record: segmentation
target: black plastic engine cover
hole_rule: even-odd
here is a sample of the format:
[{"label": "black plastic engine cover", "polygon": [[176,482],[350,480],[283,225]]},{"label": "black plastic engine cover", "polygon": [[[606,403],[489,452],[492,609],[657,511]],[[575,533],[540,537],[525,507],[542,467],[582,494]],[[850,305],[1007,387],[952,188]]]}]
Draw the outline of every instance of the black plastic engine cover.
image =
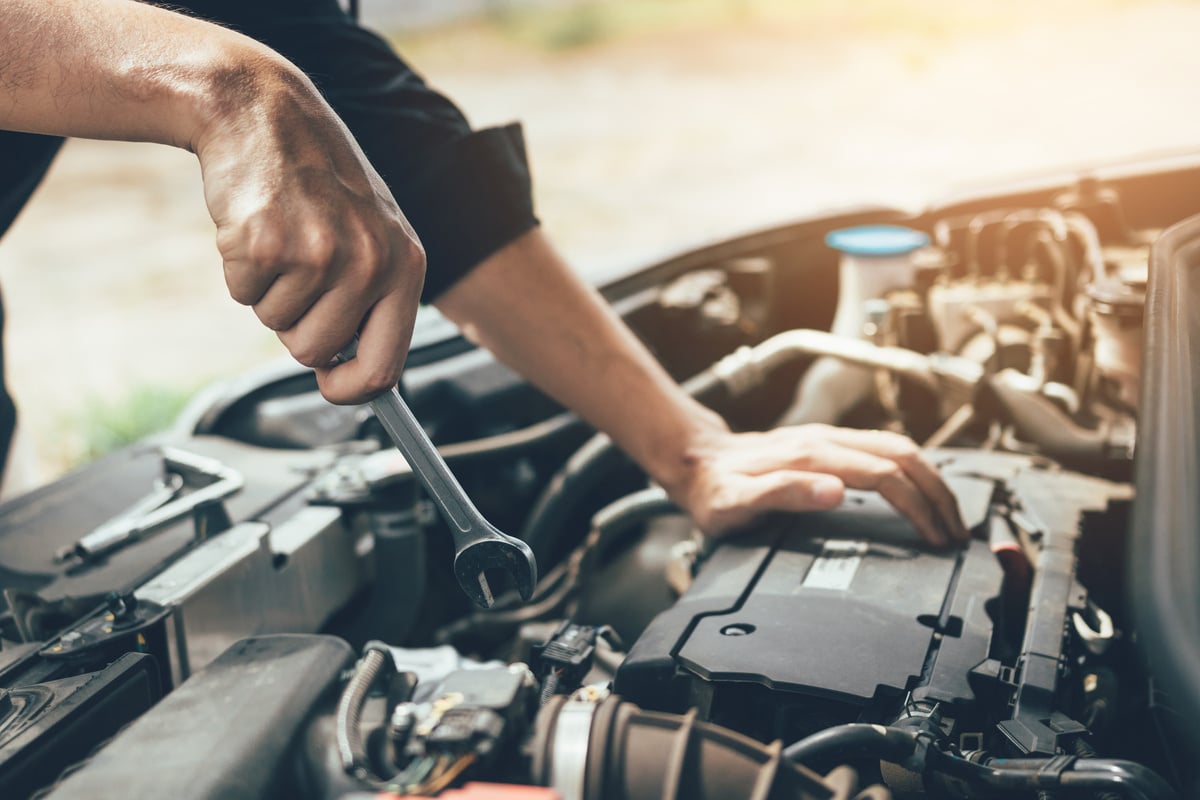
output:
[{"label": "black plastic engine cover", "polygon": [[[875,494],[852,493],[840,509],[773,520],[756,532],[720,545],[701,567],[691,588],[675,607],[660,615],[638,641],[616,677],[616,691],[647,708],[677,711],[696,704],[708,718],[766,738],[793,736],[827,725],[857,720],[884,721],[899,711],[907,695],[967,710],[977,701],[972,671],[989,660],[995,613],[1005,576],[986,542],[975,540],[964,550],[938,552],[925,547],[910,524]],[[980,527],[987,518],[992,482],[963,478],[956,487],[969,524]]]}]

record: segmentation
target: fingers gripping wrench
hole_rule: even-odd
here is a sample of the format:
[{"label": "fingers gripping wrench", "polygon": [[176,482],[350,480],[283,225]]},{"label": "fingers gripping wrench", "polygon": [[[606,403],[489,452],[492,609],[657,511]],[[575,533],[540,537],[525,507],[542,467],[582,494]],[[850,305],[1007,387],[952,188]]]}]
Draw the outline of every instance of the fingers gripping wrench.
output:
[{"label": "fingers gripping wrench", "polygon": [[[455,545],[454,572],[464,592],[479,606],[489,609],[494,603],[494,596],[486,574],[488,570],[501,569],[511,575],[522,599],[529,600],[537,580],[537,567],[534,555],[526,543],[499,531],[483,517],[454,476],[397,390],[393,388],[370,402],[371,408],[438,508],[453,536]],[[354,357],[356,342],[341,351],[341,358],[348,361]]]}]

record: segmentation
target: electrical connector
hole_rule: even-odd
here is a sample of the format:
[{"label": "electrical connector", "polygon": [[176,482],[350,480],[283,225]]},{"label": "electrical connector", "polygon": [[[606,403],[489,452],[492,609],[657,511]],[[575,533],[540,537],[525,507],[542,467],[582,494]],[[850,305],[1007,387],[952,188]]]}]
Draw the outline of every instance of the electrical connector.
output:
[{"label": "electrical connector", "polygon": [[597,629],[591,626],[577,625],[565,620],[546,643],[532,647],[532,653],[535,672],[542,676],[543,685],[541,699],[543,706],[554,694],[567,694],[579,687],[592,666],[596,649]]}]

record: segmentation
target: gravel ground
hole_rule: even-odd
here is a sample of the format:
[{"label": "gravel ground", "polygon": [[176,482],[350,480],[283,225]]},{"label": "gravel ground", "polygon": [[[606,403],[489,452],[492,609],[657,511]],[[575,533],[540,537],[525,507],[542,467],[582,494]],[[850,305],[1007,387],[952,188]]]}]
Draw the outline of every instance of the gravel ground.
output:
[{"label": "gravel ground", "polygon": [[[1153,152],[1192,148],[1200,141],[1194,77],[1200,73],[1200,7],[1190,3],[1121,3],[1099,7],[1070,2],[1043,17],[950,36],[929,32],[745,27],[724,31],[663,32],[559,53],[522,51],[468,30],[413,42],[414,61],[482,126],[520,118],[526,126],[542,219],[573,262],[592,275],[651,260],[697,243],[830,208],[864,202],[917,205],[955,187]],[[77,421],[91,404],[124,398],[134,386],[193,387],[283,355],[282,347],[225,293],[193,157],[164,147],[81,141],[69,143],[46,184],[0,247],[0,279],[7,304],[9,376],[23,419],[18,469],[26,486],[50,479],[79,456]]]}]

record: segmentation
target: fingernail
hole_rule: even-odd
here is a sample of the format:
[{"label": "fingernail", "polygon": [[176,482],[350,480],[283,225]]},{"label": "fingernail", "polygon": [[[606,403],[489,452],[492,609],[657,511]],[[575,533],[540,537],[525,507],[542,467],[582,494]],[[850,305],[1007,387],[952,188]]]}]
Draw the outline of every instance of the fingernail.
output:
[{"label": "fingernail", "polygon": [[811,486],[812,497],[814,502],[823,506],[831,506],[841,502],[844,489],[842,482],[836,478],[830,477],[823,477],[815,480]]}]

